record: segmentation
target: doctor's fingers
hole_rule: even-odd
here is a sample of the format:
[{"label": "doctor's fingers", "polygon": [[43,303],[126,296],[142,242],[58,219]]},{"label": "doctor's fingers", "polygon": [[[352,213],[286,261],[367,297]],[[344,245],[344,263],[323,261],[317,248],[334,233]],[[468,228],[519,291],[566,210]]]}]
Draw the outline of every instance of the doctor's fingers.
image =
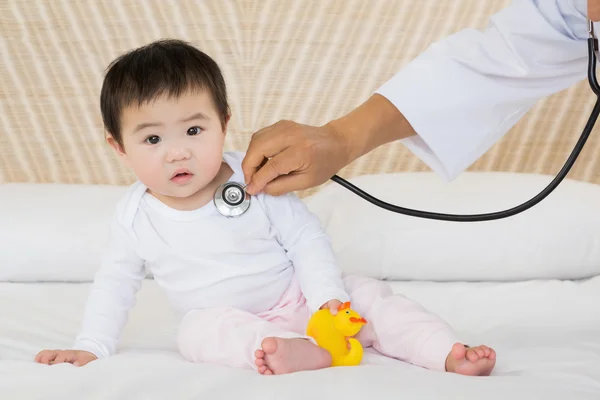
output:
[{"label": "doctor's fingers", "polygon": [[315,180],[310,172],[293,172],[287,175],[283,175],[276,178],[270,182],[264,187],[263,192],[269,195],[278,196],[298,190],[304,190],[315,186]]},{"label": "doctor's fingers", "polygon": [[[345,138],[328,125],[318,127],[300,124],[289,121],[281,121],[258,132],[252,138],[242,165],[247,183],[249,183],[248,192],[254,194],[264,190],[270,194],[281,194],[297,190],[302,190],[322,184],[346,165],[348,157],[348,144]],[[273,185],[267,187],[272,181]],[[265,163],[266,158],[270,160]]]},{"label": "doctor's fingers", "polygon": [[264,135],[275,128],[282,121],[259,130],[253,134],[244,158],[241,165],[244,177],[246,183],[250,183],[254,174],[261,168],[269,157],[271,157],[281,151],[281,149],[270,155],[267,154],[272,153],[272,148],[282,147],[279,143],[275,147],[273,142],[270,147],[265,147],[269,142],[264,140]]},{"label": "doctor's fingers", "polygon": [[263,191],[271,195],[279,195],[291,191],[300,189],[307,185],[310,185],[310,178],[307,174],[307,165],[303,153],[293,147],[289,147],[268,160],[251,178],[251,182],[247,189],[250,194],[254,194]]},{"label": "doctor's fingers", "polygon": [[[265,165],[266,161],[281,153],[285,150],[290,148],[299,153],[306,159],[311,157],[311,148],[314,147],[314,133],[315,127],[299,124],[292,121],[283,120],[264,128],[256,132],[252,137],[242,164],[242,169],[244,174],[245,182],[250,184],[251,190],[258,192],[262,190],[267,182],[265,182],[258,187],[254,182],[254,175]],[[282,172],[287,173],[292,170]]]}]

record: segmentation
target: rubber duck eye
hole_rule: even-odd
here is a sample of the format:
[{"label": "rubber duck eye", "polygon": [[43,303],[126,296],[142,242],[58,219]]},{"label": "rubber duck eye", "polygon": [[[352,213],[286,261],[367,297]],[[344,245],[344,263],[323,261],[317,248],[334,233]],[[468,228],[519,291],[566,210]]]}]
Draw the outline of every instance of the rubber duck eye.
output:
[{"label": "rubber duck eye", "polygon": [[346,311],[346,314],[350,314],[350,312],[348,311]]}]

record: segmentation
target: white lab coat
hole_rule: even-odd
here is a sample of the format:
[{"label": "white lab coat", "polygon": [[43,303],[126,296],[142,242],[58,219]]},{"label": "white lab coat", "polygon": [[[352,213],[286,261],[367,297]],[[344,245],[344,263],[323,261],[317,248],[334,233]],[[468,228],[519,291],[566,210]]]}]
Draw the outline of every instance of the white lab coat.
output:
[{"label": "white lab coat", "polygon": [[[444,179],[452,180],[486,152],[497,141],[540,99],[567,88],[587,77],[587,0],[515,0],[512,4],[492,16],[488,27],[483,32],[467,28],[432,45],[376,91],[390,100],[404,115],[419,135],[402,140],[406,146]],[[595,32],[600,35],[599,26],[594,24]]]}]

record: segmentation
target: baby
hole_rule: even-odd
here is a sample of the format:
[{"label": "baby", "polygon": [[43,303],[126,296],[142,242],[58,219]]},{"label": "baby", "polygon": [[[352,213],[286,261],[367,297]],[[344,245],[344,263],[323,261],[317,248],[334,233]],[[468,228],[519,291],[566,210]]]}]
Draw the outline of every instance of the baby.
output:
[{"label": "baby", "polygon": [[328,308],[334,312],[346,300],[368,321],[356,338],[366,347],[372,347],[384,355],[433,370],[469,375],[490,375],[495,363],[496,353],[487,346],[470,347],[462,345],[449,325],[404,296],[394,295],[388,285],[380,281],[357,276],[343,276],[336,262],[329,238],[318,220],[295,195],[274,196],[262,194],[252,197],[250,209],[240,216],[228,219],[219,213],[212,200],[216,189],[227,181],[243,182],[242,154],[223,150],[230,113],[224,79],[218,66],[213,59],[187,43],[175,40],[162,40],[134,50],[118,58],[109,66],[101,91],[101,111],[109,145],[138,178],[119,203],[112,221],[110,244],[92,286],[80,331],[71,350],[43,350],[36,357],[36,361],[45,364],[71,363],[79,366],[114,354],[123,328],[148,269],[164,291],[180,318],[178,348],[185,360],[252,369],[267,375],[325,368],[331,364],[330,354],[305,334],[308,319],[317,309]]}]

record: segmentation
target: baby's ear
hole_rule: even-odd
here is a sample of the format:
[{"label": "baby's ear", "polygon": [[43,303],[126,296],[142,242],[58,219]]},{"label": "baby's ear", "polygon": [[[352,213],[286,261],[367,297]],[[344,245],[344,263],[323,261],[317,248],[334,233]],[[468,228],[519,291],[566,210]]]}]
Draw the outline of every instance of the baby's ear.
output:
[{"label": "baby's ear", "polygon": [[125,152],[123,146],[116,141],[112,136],[108,135],[107,136],[106,141],[120,157],[124,157],[125,156]]},{"label": "baby's ear", "polygon": [[111,147],[124,164],[125,166],[130,167],[131,167],[123,146],[116,141],[113,137],[109,135],[106,140]]}]

